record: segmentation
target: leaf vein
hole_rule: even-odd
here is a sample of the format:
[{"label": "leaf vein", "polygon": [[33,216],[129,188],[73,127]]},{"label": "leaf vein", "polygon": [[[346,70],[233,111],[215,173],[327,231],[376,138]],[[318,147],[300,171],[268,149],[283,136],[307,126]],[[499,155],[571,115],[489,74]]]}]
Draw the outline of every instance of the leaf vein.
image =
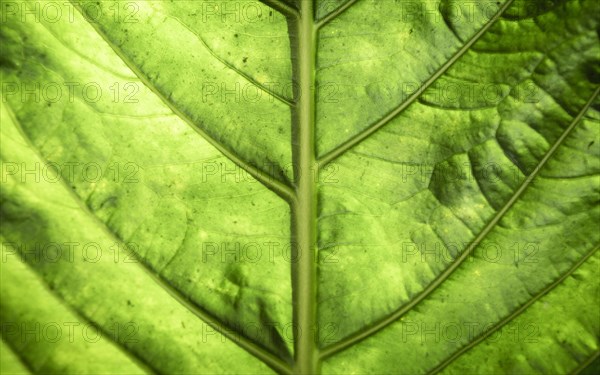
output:
[{"label": "leaf vein", "polygon": [[345,3],[337,8],[326,16],[324,17],[316,23],[316,28],[318,29],[324,26],[331,21],[336,18],[352,6],[357,2],[360,0],[350,0]]},{"label": "leaf vein", "polygon": [[472,253],[522,195],[540,171],[575,127],[582,119],[589,108],[600,93],[600,87],[598,87],[579,113],[541,160],[529,176],[523,181],[521,185],[503,207],[496,214],[471,243],[467,249],[444,271],[431,283],[412,300],[367,329],[355,333],[324,349],[321,354],[324,359],[356,343],[381,330],[391,324],[410,311],[417,305],[426,298],[454,272]]},{"label": "leaf vein", "polygon": [[[230,330],[226,328],[226,325],[204,310],[172,285],[146,263],[141,258],[136,252],[131,251],[131,254],[142,270],[160,287],[190,312],[199,318],[218,332],[273,368],[285,374],[290,374],[290,368],[289,364],[240,334],[232,334]],[[128,248],[121,237],[107,225],[98,218],[85,203],[65,181],[62,177],[58,181],[79,207],[81,211],[89,217],[98,227],[102,231],[109,237],[119,244],[119,248]],[[15,125],[25,141],[27,142],[32,151],[36,152],[38,158],[47,162],[45,158],[40,155],[33,143],[24,131],[15,115],[7,105],[7,110],[10,116],[14,119]]]},{"label": "leaf vein", "polygon": [[488,329],[473,341],[466,345],[444,360],[438,365],[428,372],[430,375],[439,373],[441,371],[457,359],[463,354],[476,346],[494,333],[498,331],[504,326],[509,323],[515,318],[527,310],[530,306],[557,287],[566,279],[579,269],[589,258],[593,256],[600,247],[600,245],[596,245],[595,247],[574,264],[571,268],[552,283],[540,291],[524,304],[519,307],[510,314]]},{"label": "leaf vein", "polygon": [[[145,74],[139,70],[133,62],[118,48],[112,43],[106,35],[95,22],[87,22],[94,28],[98,34],[111,48],[142,82],[146,86],[175,114],[191,127],[195,131],[224,155],[259,181],[265,186],[277,194],[282,198],[288,202],[293,200],[295,193],[293,188],[287,184],[277,180],[276,178],[250,164],[245,161],[223,144],[213,137],[206,131],[199,126],[188,116],[181,111],[162,93],[153,85]],[[74,7],[83,15],[84,13],[80,4],[73,0],[70,0]]]},{"label": "leaf vein", "polygon": [[193,30],[186,24],[178,18],[173,16],[168,16],[175,20],[197,38],[210,54],[217,60],[231,70],[241,76],[264,92],[280,101],[281,102],[289,106],[293,106],[296,104],[285,97],[267,89],[266,87],[246,73],[242,71],[224,59],[215,52],[206,42],[203,37]]},{"label": "leaf vein", "polygon": [[287,17],[298,18],[299,16],[299,10],[294,7],[285,3],[284,1],[280,0],[258,0],[268,6],[274,9],[282,14]]},{"label": "leaf vein", "polygon": [[325,165],[339,157],[347,151],[363,141],[378,130],[391,121],[408,107],[420,98],[423,93],[439,78],[465,54],[469,51],[472,46],[489,30],[511,5],[514,0],[507,0],[494,16],[462,47],[433,75],[420,86],[407,100],[403,102],[396,108],[380,119],[327,153],[320,157],[318,161],[319,165]]}]

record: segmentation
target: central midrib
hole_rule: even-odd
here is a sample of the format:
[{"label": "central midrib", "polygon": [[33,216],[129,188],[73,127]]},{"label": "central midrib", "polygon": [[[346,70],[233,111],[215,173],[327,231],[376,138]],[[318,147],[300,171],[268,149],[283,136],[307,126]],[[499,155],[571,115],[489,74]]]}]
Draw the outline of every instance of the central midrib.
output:
[{"label": "central midrib", "polygon": [[292,43],[296,67],[294,77],[297,81],[298,90],[295,94],[297,105],[293,109],[295,143],[293,156],[295,188],[295,194],[292,204],[292,241],[295,245],[296,252],[292,266],[293,300],[293,309],[295,333],[294,340],[294,366],[293,370],[295,374],[319,374],[319,363],[316,337],[317,333],[316,326],[316,290],[317,286],[316,269],[316,184],[312,175],[316,165],[315,128],[315,95],[314,90],[315,76],[316,30],[314,19],[313,1],[300,0],[300,17],[291,23],[295,28],[296,43]]}]

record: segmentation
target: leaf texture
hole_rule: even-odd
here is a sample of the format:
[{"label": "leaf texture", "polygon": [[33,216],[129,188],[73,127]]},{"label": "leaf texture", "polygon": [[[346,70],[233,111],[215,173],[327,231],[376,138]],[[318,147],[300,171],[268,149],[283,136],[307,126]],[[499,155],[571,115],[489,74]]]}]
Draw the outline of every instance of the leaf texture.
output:
[{"label": "leaf texture", "polygon": [[8,374],[174,374],[320,374],[539,374],[594,373],[600,366],[599,254],[600,236],[600,85],[599,3],[593,0],[509,1],[276,0],[262,1],[2,1],[1,58],[2,260],[0,264],[1,372]]}]

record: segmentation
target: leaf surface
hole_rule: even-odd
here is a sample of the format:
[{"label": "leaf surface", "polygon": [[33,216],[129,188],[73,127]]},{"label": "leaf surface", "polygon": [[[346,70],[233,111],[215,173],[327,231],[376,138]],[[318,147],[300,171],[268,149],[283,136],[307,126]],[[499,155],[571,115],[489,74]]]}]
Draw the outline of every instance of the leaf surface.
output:
[{"label": "leaf surface", "polygon": [[506,2],[353,0],[285,1],[2,2],[2,211],[2,260],[1,265],[2,373],[340,373],[592,373],[598,365],[600,322],[598,279],[600,232],[600,99],[599,7],[597,1]]}]

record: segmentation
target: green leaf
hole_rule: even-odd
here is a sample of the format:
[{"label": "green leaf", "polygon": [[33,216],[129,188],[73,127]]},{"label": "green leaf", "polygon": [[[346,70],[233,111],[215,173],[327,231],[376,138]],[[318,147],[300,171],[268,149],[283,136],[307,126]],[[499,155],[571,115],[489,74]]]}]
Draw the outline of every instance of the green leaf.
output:
[{"label": "green leaf", "polygon": [[600,348],[599,272],[600,216],[600,5],[595,0],[508,1],[276,0],[252,1],[1,1],[1,190],[2,250],[0,266],[1,373],[110,374],[264,374],[401,374],[596,373]]}]

